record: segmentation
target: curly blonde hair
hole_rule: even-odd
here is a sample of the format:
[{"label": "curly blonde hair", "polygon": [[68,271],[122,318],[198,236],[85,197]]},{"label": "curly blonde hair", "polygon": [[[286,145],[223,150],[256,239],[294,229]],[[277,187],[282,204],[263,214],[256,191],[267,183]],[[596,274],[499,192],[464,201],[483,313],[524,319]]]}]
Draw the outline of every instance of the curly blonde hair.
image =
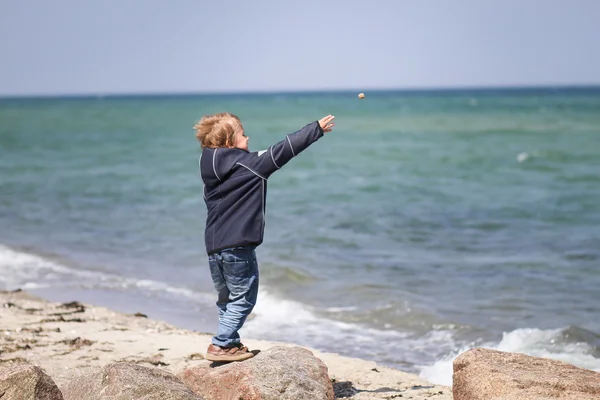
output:
[{"label": "curly blonde hair", "polygon": [[201,144],[202,148],[216,148],[227,147],[229,144],[234,143],[234,139],[236,127],[241,126],[241,120],[235,115],[228,112],[224,112],[216,114],[204,116],[194,125],[194,129],[196,132],[196,137]]}]

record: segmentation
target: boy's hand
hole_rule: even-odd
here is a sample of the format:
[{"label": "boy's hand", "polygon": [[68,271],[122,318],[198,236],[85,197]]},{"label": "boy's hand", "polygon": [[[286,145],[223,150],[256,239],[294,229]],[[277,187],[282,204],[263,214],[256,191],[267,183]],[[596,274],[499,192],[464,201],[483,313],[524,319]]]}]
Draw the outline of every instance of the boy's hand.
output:
[{"label": "boy's hand", "polygon": [[331,115],[327,115],[329,116],[324,117],[318,121],[320,126],[324,131],[325,132],[331,132],[331,131],[335,124],[334,125],[333,121],[335,117]]}]

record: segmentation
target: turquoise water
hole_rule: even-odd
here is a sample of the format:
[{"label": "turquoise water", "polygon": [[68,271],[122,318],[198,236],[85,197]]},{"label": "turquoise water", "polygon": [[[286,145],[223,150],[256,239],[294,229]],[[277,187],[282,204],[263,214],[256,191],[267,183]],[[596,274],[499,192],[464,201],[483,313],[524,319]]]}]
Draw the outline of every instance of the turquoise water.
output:
[{"label": "turquoise water", "polygon": [[202,115],[226,110],[239,115],[253,150],[261,150],[304,125],[330,113],[336,116],[336,129],[270,178],[265,241],[258,249],[262,286],[254,316],[245,326],[241,336],[290,342],[373,360],[425,376],[432,381],[448,383],[450,360],[463,349],[478,345],[556,358],[600,371],[600,88],[466,91],[374,92],[359,101],[354,93],[327,93],[32,99],[0,99],[0,289],[22,288],[55,300],[80,300],[101,304],[127,312],[139,311],[194,330],[215,331],[216,306],[203,243],[205,211],[198,172],[199,147],[191,127]]}]

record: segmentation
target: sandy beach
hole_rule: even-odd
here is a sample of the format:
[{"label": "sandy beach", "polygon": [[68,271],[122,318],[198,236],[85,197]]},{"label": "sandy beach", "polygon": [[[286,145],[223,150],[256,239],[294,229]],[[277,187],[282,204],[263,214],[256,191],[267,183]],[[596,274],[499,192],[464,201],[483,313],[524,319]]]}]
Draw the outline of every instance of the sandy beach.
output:
[{"label": "sandy beach", "polygon": [[[204,353],[210,342],[211,334],[184,330],[141,314],[129,315],[115,312],[105,308],[73,301],[69,303],[53,303],[21,291],[8,292],[3,290],[0,294],[0,364],[25,361],[43,368],[61,388],[73,377],[114,362],[127,361],[164,369],[175,374],[197,363],[208,363],[204,358]],[[309,349],[327,365],[338,398],[367,399],[452,399],[451,388],[432,384],[415,375],[378,365],[372,362]],[[291,343],[279,343],[248,339],[243,341],[249,348],[263,351],[274,346],[295,346]]]}]

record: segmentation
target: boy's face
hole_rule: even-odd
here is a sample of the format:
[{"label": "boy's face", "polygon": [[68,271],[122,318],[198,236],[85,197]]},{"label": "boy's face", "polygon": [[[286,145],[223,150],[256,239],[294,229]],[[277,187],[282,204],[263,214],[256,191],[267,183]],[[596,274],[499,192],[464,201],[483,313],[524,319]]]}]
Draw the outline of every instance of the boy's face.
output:
[{"label": "boy's face", "polygon": [[228,146],[234,148],[238,148],[242,149],[246,151],[249,151],[248,146],[249,139],[250,138],[245,135],[243,127],[240,123],[236,123],[235,126],[236,126],[235,130],[234,141],[233,145]]}]

